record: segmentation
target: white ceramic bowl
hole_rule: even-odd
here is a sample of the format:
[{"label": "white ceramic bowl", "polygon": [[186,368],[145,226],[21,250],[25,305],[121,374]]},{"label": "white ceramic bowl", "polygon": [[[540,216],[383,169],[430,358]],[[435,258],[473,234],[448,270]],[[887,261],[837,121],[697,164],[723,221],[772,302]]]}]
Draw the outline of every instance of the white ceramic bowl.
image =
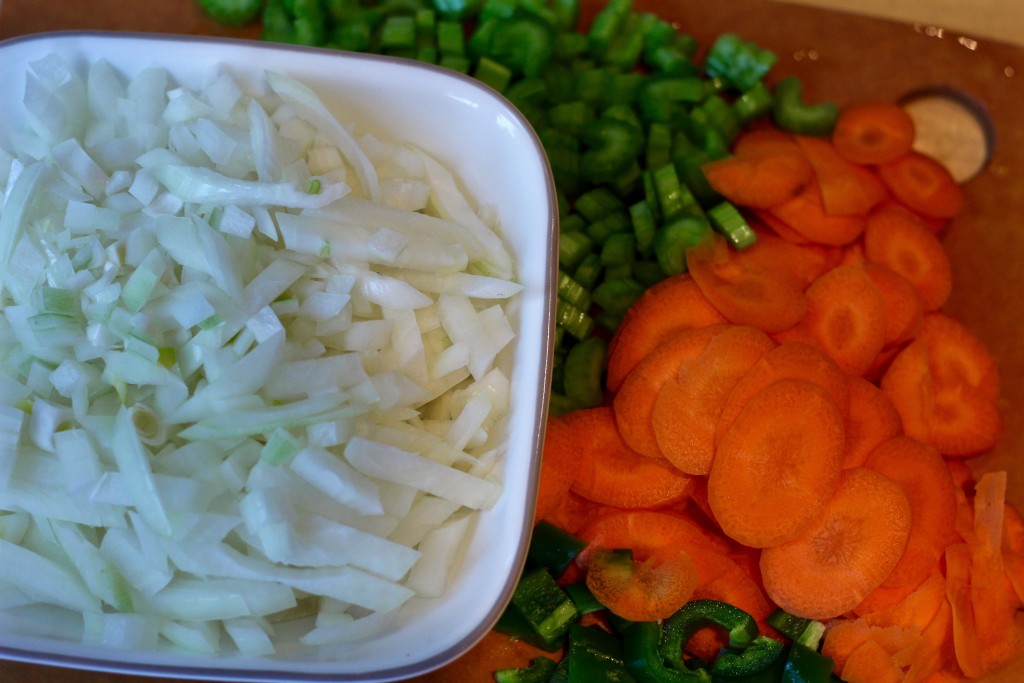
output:
[{"label": "white ceramic bowl", "polygon": [[344,118],[383,137],[408,140],[432,153],[456,172],[476,200],[496,206],[507,244],[516,258],[519,281],[524,285],[514,323],[517,329],[512,370],[512,406],[508,426],[508,448],[502,468],[505,491],[495,508],[482,512],[448,593],[438,600],[410,600],[395,627],[365,642],[280,654],[260,660],[230,654],[214,658],[177,651],[141,652],[107,651],[61,639],[59,623],[50,634],[25,633],[23,625],[0,612],[0,657],[59,666],[204,680],[312,681],[397,680],[438,668],[466,651],[490,629],[509,600],[524,559],[532,520],[550,372],[555,271],[557,260],[557,211],[552,178],[537,137],[523,117],[492,90],[461,74],[405,60],[250,42],[131,34],[59,33],[20,38],[0,43],[0,69],[6,82],[0,92],[0,141],[26,126],[21,104],[27,63],[56,52],[82,71],[101,57],[127,77],[148,67],[163,66],[182,85],[197,87],[214,64],[225,64],[241,81],[259,78],[266,69],[294,76],[315,90],[330,108],[344,107]]}]

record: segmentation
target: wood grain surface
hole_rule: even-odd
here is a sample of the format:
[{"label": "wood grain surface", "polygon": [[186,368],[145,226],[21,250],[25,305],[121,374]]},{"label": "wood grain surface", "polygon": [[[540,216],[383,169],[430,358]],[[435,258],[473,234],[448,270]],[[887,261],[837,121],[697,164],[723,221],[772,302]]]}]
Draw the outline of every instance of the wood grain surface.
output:
[{"label": "wood grain surface", "polygon": [[[1024,126],[1019,122],[1024,110],[1024,49],[993,41],[967,42],[952,33],[937,34],[906,24],[764,0],[690,0],[636,0],[637,7],[656,11],[706,43],[721,32],[731,31],[773,50],[780,58],[774,74],[802,77],[808,100],[831,99],[841,104],[871,98],[897,100],[922,89],[948,89],[975,103],[991,123],[996,141],[989,166],[966,185],[970,209],[953,224],[945,240],[952,254],[956,287],[947,309],[979,333],[996,353],[1004,383],[1003,411],[1008,430],[994,453],[971,461],[974,468],[1011,470],[1010,499],[1024,507],[1024,470],[1019,453],[1024,445],[1024,360],[1024,226]],[[126,0],[2,0],[0,7],[0,39],[50,30],[106,30],[218,35],[245,38],[258,37],[258,27],[224,30],[200,15],[191,0],[130,1]],[[140,683],[148,678],[68,670],[14,662],[0,662],[0,681],[16,683]],[[430,680],[460,683],[466,678],[441,671]],[[1006,672],[990,679],[1008,681]],[[480,681],[492,680],[481,671]]]}]

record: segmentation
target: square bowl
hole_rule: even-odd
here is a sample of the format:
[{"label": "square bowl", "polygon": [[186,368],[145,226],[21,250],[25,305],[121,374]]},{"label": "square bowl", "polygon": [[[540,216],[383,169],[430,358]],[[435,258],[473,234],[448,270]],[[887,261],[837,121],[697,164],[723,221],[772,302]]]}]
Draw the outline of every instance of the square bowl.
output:
[{"label": "square bowl", "polygon": [[222,65],[242,84],[256,83],[267,70],[290,76],[310,87],[339,119],[381,139],[407,141],[422,148],[453,170],[473,200],[495,211],[522,288],[509,317],[516,334],[510,350],[510,405],[505,425],[507,447],[497,470],[504,491],[494,507],[480,511],[445,593],[439,598],[411,598],[391,626],[372,637],[342,645],[300,647],[292,643],[267,657],[249,657],[233,652],[215,657],[162,648],[143,652],[86,645],[75,638],[82,624],[31,621],[0,611],[0,657],[20,661],[113,672],[209,680],[313,681],[398,680],[436,669],[465,652],[490,629],[509,600],[524,561],[532,520],[551,368],[554,286],[557,258],[557,208],[552,177],[539,141],[526,120],[500,96],[471,78],[444,69],[402,59],[244,41],[152,35],[75,32],[36,35],[0,42],[0,64],[9,81],[0,94],[0,150],[28,124],[22,101],[29,63],[55,53],[82,74],[94,61],[105,60],[126,79],[149,67],[163,67],[177,84],[197,89],[214,65]]}]

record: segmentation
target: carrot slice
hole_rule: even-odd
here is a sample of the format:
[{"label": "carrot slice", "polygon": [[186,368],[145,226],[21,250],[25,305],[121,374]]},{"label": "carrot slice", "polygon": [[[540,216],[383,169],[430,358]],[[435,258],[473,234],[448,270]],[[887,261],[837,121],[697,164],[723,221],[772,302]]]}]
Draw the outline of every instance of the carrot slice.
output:
[{"label": "carrot slice", "polygon": [[903,679],[903,672],[893,662],[891,656],[874,638],[867,640],[855,649],[850,655],[841,671],[841,678],[848,683],[900,683]]},{"label": "carrot slice", "polygon": [[705,163],[701,168],[711,187],[724,197],[739,206],[764,209],[777,205],[791,198],[800,192],[812,176],[812,169],[806,158],[799,153],[736,155]]},{"label": "carrot slice", "polygon": [[667,618],[680,609],[692,596],[697,580],[696,568],[689,554],[684,550],[676,550],[672,556],[662,561],[652,557],[636,563],[632,558],[614,550],[598,548],[592,551],[586,574],[586,584],[597,599],[613,613],[625,619],[635,621],[655,621]]},{"label": "carrot slice", "polygon": [[953,639],[957,663],[965,675],[972,678],[978,677],[984,673],[984,667],[981,660],[982,644],[978,631],[970,591],[970,573],[971,553],[966,542],[947,546],[945,553],[947,580],[947,597],[952,610],[952,621]]},{"label": "carrot slice", "polygon": [[998,399],[1000,394],[999,372],[993,354],[982,340],[962,323],[946,314],[932,312],[924,317],[917,337],[927,344],[930,370],[937,383],[963,383],[976,388],[993,401]]},{"label": "carrot slice", "polygon": [[865,254],[869,261],[885,266],[910,282],[918,292],[925,311],[935,310],[942,306],[948,298],[952,288],[952,274],[948,255],[936,236],[919,218],[906,208],[890,202],[880,206],[868,216],[864,233]]},{"label": "carrot slice", "polygon": [[927,415],[931,410],[933,398],[932,379],[928,363],[928,348],[924,342],[914,341],[901,350],[891,362],[881,379],[880,387],[892,402],[900,416],[904,434],[928,442],[928,432]]},{"label": "carrot slice", "polygon": [[894,160],[877,166],[878,174],[882,181],[899,201],[916,211],[927,216],[938,218],[950,218],[960,214],[964,205],[963,191],[943,164],[914,150]]},{"label": "carrot slice", "polygon": [[667,382],[676,380],[683,365],[700,355],[713,337],[727,329],[729,325],[721,324],[691,329],[676,333],[657,347],[644,358],[625,379],[613,399],[614,414],[623,440],[633,450],[646,456],[659,458],[663,455],[658,444],[652,420],[655,403],[660,390]]},{"label": "carrot slice", "polygon": [[725,318],[733,323],[752,326],[767,332],[775,332],[792,326],[803,316],[806,306],[802,288],[788,280],[778,277],[775,271],[758,266],[730,247],[722,236],[714,234],[700,244],[687,250],[686,259],[688,269],[704,295]]},{"label": "carrot slice", "polygon": [[817,279],[806,291],[807,312],[801,322],[809,331],[818,344],[848,375],[859,376],[867,371],[885,343],[886,319],[884,300],[863,268],[850,265],[834,268]]},{"label": "carrot slice", "polygon": [[700,558],[707,553],[723,555],[728,546],[726,541],[713,535],[684,515],[665,510],[616,510],[597,516],[578,530],[577,535],[589,544],[578,556],[577,562],[585,568],[589,562],[590,548],[630,548],[636,560],[642,561],[650,557],[668,559],[677,548],[681,548],[697,560],[699,578],[709,578],[700,573]]},{"label": "carrot slice", "polygon": [[817,517],[834,491],[839,480],[845,442],[844,419],[834,400],[821,388],[808,382],[786,379],[772,384],[752,397],[720,440],[708,479],[708,499],[715,518],[727,535],[747,546],[765,548],[781,544],[801,534]]},{"label": "carrot slice", "polygon": [[618,509],[592,501],[571,490],[561,500],[558,505],[549,509],[544,516],[536,515],[537,520],[543,519],[568,532],[574,534],[591,520],[611,509]]},{"label": "carrot slice", "polygon": [[769,597],[779,606],[796,615],[816,619],[832,618],[854,608],[889,575],[903,553],[910,530],[911,510],[906,496],[899,485],[878,473],[866,468],[843,470],[838,487],[820,515],[795,539],[764,550],[761,557],[762,578]]},{"label": "carrot slice", "polygon": [[682,473],[665,461],[646,457],[635,452],[624,442],[619,432],[613,411],[608,405],[595,408],[573,411],[562,418],[573,432],[581,456],[578,462],[578,470],[572,484],[572,490],[584,497],[595,502],[623,508],[647,508],[670,504],[686,497],[693,485],[693,478]]},{"label": "carrot slice", "polygon": [[774,127],[763,127],[745,131],[736,138],[732,150],[735,155],[749,157],[788,154],[803,155],[792,134]]},{"label": "carrot slice", "polygon": [[808,184],[802,192],[791,199],[771,208],[770,213],[797,233],[813,243],[836,246],[842,246],[852,243],[862,235],[866,226],[865,218],[860,215],[835,215],[827,213],[820,185],[816,181]]},{"label": "carrot slice", "polygon": [[[911,590],[899,601],[884,609],[863,610],[864,603],[871,599],[871,595],[856,608],[855,612],[863,617],[869,625],[883,627],[896,625],[916,629],[923,632],[929,627],[946,601],[946,588],[945,577],[937,567],[921,584]],[[872,595],[879,590],[894,590],[880,586]]]},{"label": "carrot slice", "polygon": [[569,492],[582,455],[576,443],[576,431],[561,417],[552,417],[547,420],[535,512],[535,518],[540,519],[547,519],[560,507],[564,498]]},{"label": "carrot slice", "polygon": [[904,683],[923,683],[934,679],[930,678],[938,673],[946,663],[945,651],[952,632],[952,615],[950,605],[943,597],[933,620],[922,633],[922,641],[917,647],[906,673]]},{"label": "carrot slice", "polygon": [[691,276],[687,274],[679,274],[665,279],[647,289],[641,297],[630,306],[609,342],[607,362],[606,385],[609,391],[617,391],[625,377],[647,355],[659,344],[675,332],[725,322],[725,318],[707,300]]},{"label": "carrot slice", "polygon": [[954,525],[956,511],[954,483],[948,469],[938,451],[932,446],[908,437],[896,437],[887,441],[874,450],[867,459],[865,465],[899,484],[906,495],[912,511],[911,527],[906,549],[899,561],[882,585],[890,587],[918,585],[932,573],[945,549],[948,530]]},{"label": "carrot slice", "polygon": [[720,413],[716,429],[716,442],[719,442],[748,401],[759,392],[775,382],[784,379],[796,379],[812,383],[824,389],[836,404],[844,418],[849,415],[850,403],[848,379],[835,362],[818,347],[798,342],[781,344],[767,353],[736,383]]},{"label": "carrot slice", "polygon": [[849,416],[846,425],[846,444],[843,467],[848,468],[861,466],[876,447],[888,440],[901,434],[902,428],[899,414],[889,398],[874,384],[861,377],[850,377],[848,381],[850,401]]},{"label": "carrot slice", "polygon": [[744,263],[765,271],[775,273],[804,289],[811,284],[819,277],[838,265],[842,252],[837,248],[809,243],[805,244],[795,244],[770,233],[755,223],[753,227],[758,237],[757,242],[743,251],[740,257]]},{"label": "carrot slice", "polygon": [[801,135],[796,137],[797,142],[809,161],[821,190],[822,200],[826,213],[832,216],[855,216],[865,214],[889,195],[884,184],[869,169],[849,161],[837,152],[829,140],[823,138]]},{"label": "carrot slice", "polygon": [[870,625],[863,619],[856,618],[852,619],[839,619],[827,625],[822,645],[822,654],[834,661],[834,671],[841,672],[845,666],[848,659],[859,646],[871,639],[872,635]]},{"label": "carrot slice", "polygon": [[993,449],[1003,429],[1002,417],[995,403],[981,390],[966,384],[935,384],[930,407],[925,416],[928,442],[932,444],[944,455],[951,457],[968,457]]},{"label": "carrot slice", "polygon": [[924,307],[919,295],[913,284],[897,273],[883,265],[867,262],[863,266],[866,273],[870,278],[881,296],[885,307],[886,318],[885,339],[886,344],[893,344],[906,341],[914,337],[919,330],[924,314]]},{"label": "carrot slice", "polygon": [[892,162],[911,151],[915,134],[914,121],[903,108],[891,102],[878,101],[848,105],[841,110],[834,127],[831,139],[836,152],[852,163],[867,165],[874,165]]},{"label": "carrot slice", "polygon": [[731,326],[713,338],[698,357],[684,364],[676,381],[669,381],[659,390],[652,413],[652,424],[660,450],[670,462],[684,472],[697,475],[706,475],[710,470],[715,448],[715,424],[733,386],[762,356],[776,345],[766,334],[755,328],[744,326]]}]

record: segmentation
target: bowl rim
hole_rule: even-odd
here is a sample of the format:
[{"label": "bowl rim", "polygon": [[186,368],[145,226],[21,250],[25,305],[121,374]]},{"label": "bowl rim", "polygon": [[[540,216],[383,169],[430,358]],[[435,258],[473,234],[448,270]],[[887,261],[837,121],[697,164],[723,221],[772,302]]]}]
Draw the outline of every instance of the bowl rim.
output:
[{"label": "bowl rim", "polygon": [[[385,64],[426,71],[441,77],[455,80],[495,100],[525,133],[544,173],[546,220],[544,235],[546,239],[542,318],[540,322],[543,331],[536,378],[539,390],[532,418],[534,428],[529,440],[532,456],[526,484],[526,513],[519,522],[520,541],[512,558],[512,570],[484,620],[457,642],[425,659],[370,672],[290,670],[281,666],[265,669],[155,663],[131,657],[117,658],[118,654],[151,655],[162,651],[133,653],[97,648],[104,656],[58,653],[0,643],[0,659],[32,664],[109,673],[195,680],[272,682],[305,681],[396,681],[431,672],[453,661],[476,645],[493,627],[511,600],[518,578],[525,565],[540,472],[540,455],[544,439],[549,402],[549,386],[553,365],[559,219],[557,195],[552,171],[544,147],[531,123],[502,93],[469,75],[437,65],[409,58],[328,48],[280,43],[237,37],[91,29],[82,30],[72,29],[39,32],[0,39],[0,64],[8,48],[28,43],[83,39],[217,45],[276,52],[307,53],[336,59]],[[53,638],[26,636],[30,640],[57,642]],[[285,661],[269,659],[268,663],[281,664]]]}]

